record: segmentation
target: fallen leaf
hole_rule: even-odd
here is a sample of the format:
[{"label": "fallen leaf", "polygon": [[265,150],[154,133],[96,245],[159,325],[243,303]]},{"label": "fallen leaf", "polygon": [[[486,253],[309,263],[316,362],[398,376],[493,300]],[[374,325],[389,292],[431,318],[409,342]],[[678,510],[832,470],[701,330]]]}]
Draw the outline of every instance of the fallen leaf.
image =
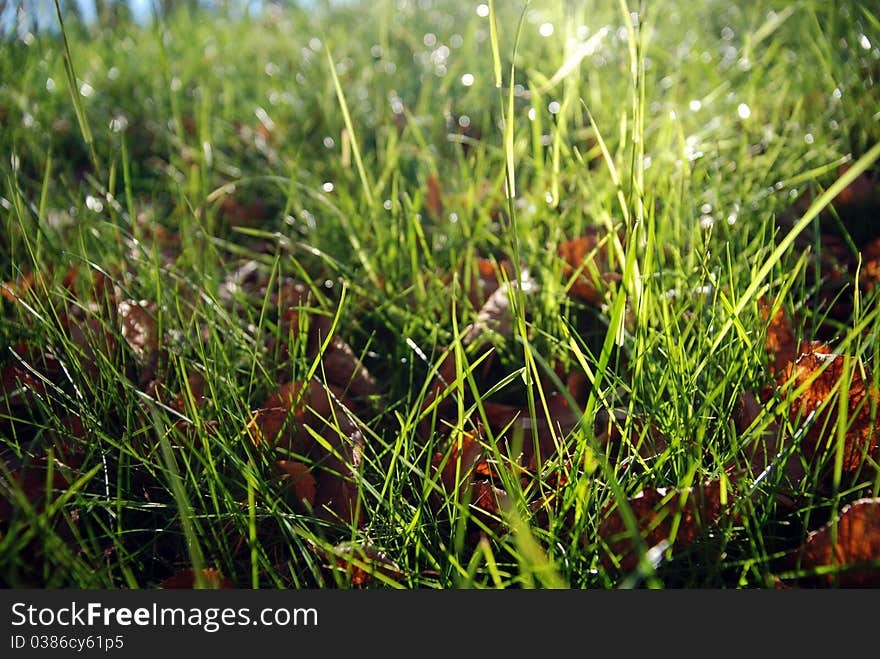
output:
[{"label": "fallen leaf", "polygon": [[303,501],[307,503],[309,507],[313,507],[316,496],[316,480],[312,475],[308,466],[301,462],[288,460],[281,460],[277,462],[284,475],[287,482],[297,501]]},{"label": "fallen leaf", "polygon": [[831,567],[835,569],[817,576],[823,583],[845,587],[880,587],[880,498],[865,498],[853,502],[842,509],[838,518],[810,534],[796,556],[796,565],[802,570],[812,570]]},{"label": "fallen leaf", "polygon": [[266,219],[267,209],[265,202],[261,199],[257,197],[249,200],[244,200],[235,196],[225,196],[220,203],[218,210],[218,218],[233,225],[253,225]]},{"label": "fallen leaf", "polygon": [[[726,510],[721,500],[721,482],[716,480],[698,487],[685,490],[662,488],[647,488],[627,502],[637,520],[642,540],[648,549],[670,543],[674,549],[679,551],[690,546],[709,528],[718,524]],[[629,534],[623,516],[613,502],[603,512],[598,534],[607,545],[609,550],[602,557],[603,565],[609,570],[617,564],[623,570],[629,572],[635,569],[638,563],[637,544]],[[674,538],[672,532],[677,518],[678,522]],[[682,499],[686,493],[686,498],[683,504]]]},{"label": "fallen leaf", "polygon": [[434,470],[440,472],[440,480],[447,493],[454,493],[458,488],[460,501],[464,496],[466,489],[471,482],[473,476],[477,471],[478,466],[482,464],[483,468],[482,474],[487,476],[488,468],[483,460],[484,448],[478,439],[470,433],[460,433],[451,442],[448,454],[440,453],[435,453],[432,463]]},{"label": "fallen leaf", "polygon": [[[667,445],[667,439],[654,421],[637,414],[629,417],[630,412],[625,409],[617,409],[607,410],[603,409],[597,412],[594,422],[594,431],[598,445],[606,450],[607,458],[611,463],[628,462],[636,455],[645,460],[655,458],[664,451]],[[629,433],[624,435],[628,425]]]},{"label": "fallen leaf", "polygon": [[876,238],[863,247],[861,251],[862,259],[862,264],[859,275],[861,284],[866,292],[872,290],[876,285],[880,284],[880,238]]},{"label": "fallen leaf", "polygon": [[118,302],[117,309],[121,333],[126,342],[138,358],[144,362],[149,361],[155,357],[158,352],[159,344],[158,328],[156,320],[156,315],[158,308],[155,303],[150,303],[145,300],[137,301],[128,299]]},{"label": "fallen leaf", "polygon": [[[179,572],[161,582],[158,587],[162,589],[192,589],[196,588],[196,572],[193,567]],[[201,572],[205,587],[209,589],[235,589],[234,581],[222,575],[219,570],[212,568],[204,568]]]},{"label": "fallen leaf", "polygon": [[[846,395],[846,430],[843,440],[842,468],[846,473],[858,469],[867,455],[876,456],[878,445],[877,407],[880,400],[876,386],[862,377],[860,361],[843,355],[814,349],[800,357],[785,370],[783,378],[793,392],[805,387],[793,400],[789,409],[789,417],[795,428],[807,427],[800,441],[801,450],[808,461],[813,461],[835,451],[839,414],[838,395]],[[850,373],[847,387],[844,378],[848,369]],[[833,395],[836,387],[839,393]]]},{"label": "fallen leaf", "polygon": [[10,522],[15,510],[22,510],[17,499],[21,495],[35,511],[42,511],[48,498],[63,491],[71,484],[66,474],[69,470],[55,458],[52,458],[52,482],[48,482],[50,458],[47,453],[41,452],[34,456],[27,456],[22,460],[10,455],[2,458],[3,467],[0,471],[0,523]]},{"label": "fallen leaf", "polygon": [[770,319],[770,314],[772,310],[771,304],[763,298],[758,301],[760,310],[765,323],[769,320],[765,342],[765,348],[770,358],[769,370],[773,376],[783,371],[791,362],[795,361],[801,351],[801,346],[796,340],[790,323],[781,305]]},{"label": "fallen leaf", "polygon": [[608,263],[607,243],[596,227],[588,227],[584,236],[562,243],[556,251],[563,260],[563,274],[568,279],[575,277],[568,290],[569,294],[597,307],[604,301],[609,283],[621,280],[620,274],[612,270]]},{"label": "fallen leaf", "polygon": [[738,434],[742,436],[751,430],[762,416],[770,416],[766,421],[762,421],[764,428],[759,435],[751,439],[742,449],[750,468],[751,476],[757,477],[770,468],[781,470],[785,477],[782,484],[786,491],[778,493],[778,496],[792,496],[800,490],[800,485],[807,474],[798,455],[791,454],[787,457],[783,455],[784,440],[778,422],[752,392],[744,392],[740,397],[739,404],[734,415],[734,424]]},{"label": "fallen leaf", "polygon": [[378,394],[378,387],[376,381],[365,367],[349,345],[335,335],[321,357],[322,371],[328,382],[340,388],[348,395],[358,398],[366,398]]},{"label": "fallen leaf", "polygon": [[[325,387],[314,380],[307,383],[296,381],[287,383],[274,392],[254,414],[247,426],[248,435],[257,447],[278,452],[309,464],[315,481],[314,507],[317,514],[324,519],[346,523],[362,524],[362,513],[359,503],[358,477],[363,447],[363,434],[351,406],[340,389],[331,385]],[[320,436],[323,442],[317,440],[315,434]]]},{"label": "fallen leaf", "polygon": [[325,554],[332,563],[334,568],[345,573],[351,585],[358,586],[363,586],[373,581],[378,574],[393,580],[398,580],[404,576],[400,566],[374,547],[357,544],[346,543],[335,547]]},{"label": "fallen leaf", "polygon": [[425,205],[431,217],[436,220],[442,219],[444,214],[444,207],[439,180],[436,174],[432,174],[427,177],[426,188]]}]

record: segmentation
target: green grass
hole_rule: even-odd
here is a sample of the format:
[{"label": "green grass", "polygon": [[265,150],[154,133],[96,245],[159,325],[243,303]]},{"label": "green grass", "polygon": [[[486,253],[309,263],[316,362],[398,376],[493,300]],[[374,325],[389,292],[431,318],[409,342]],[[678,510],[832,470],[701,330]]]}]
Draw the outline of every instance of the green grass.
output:
[{"label": "green grass", "polygon": [[[292,588],[357,586],[357,572],[328,569],[339,558],[374,572],[369,587],[486,588],[765,587],[798,574],[787,560],[809,534],[855,498],[880,495],[876,453],[855,474],[842,472],[842,449],[809,464],[788,507],[778,495],[787,485],[779,468],[760,478],[745,465],[771,418],[737,429],[739,398],[772,384],[759,299],[775,301],[794,319],[798,338],[826,340],[835,351],[861,358],[847,368],[877,374],[880,319],[877,290],[840,291],[852,313],[831,318],[815,277],[822,253],[818,215],[835,217],[828,204],[862,171],[875,172],[880,134],[880,15],[864,3],[823,1],[494,3],[484,18],[468,3],[384,1],[267,16],[177,13],[144,27],[121,22],[103,31],[64,15],[65,41],[54,31],[0,41],[0,282],[34,281],[18,302],[1,297],[0,483],[9,511],[0,515],[0,583],[9,586],[117,588],[153,587],[184,568],[214,567],[240,587]],[[250,439],[254,413],[283,382],[332,379],[330,332],[347,344],[376,382],[374,390],[326,406],[327,429],[295,427],[317,447],[307,456],[270,451]],[[639,511],[626,500],[645,488],[683,488],[722,478],[732,510],[686,546],[637,542],[637,568],[617,568],[602,529],[614,501],[626,532],[637,532]],[[332,483],[331,464],[344,471],[355,435],[363,440],[352,489],[362,523],[310,512],[294,501],[273,465],[280,459],[303,462]],[[472,507],[467,488],[445,487],[431,460],[478,432],[507,503],[493,517]],[[579,275],[565,269],[556,248],[596,227],[604,237],[605,268],[615,273],[601,305],[587,304],[567,292]],[[507,270],[511,331],[465,338],[480,309],[470,295],[479,260],[524,264]],[[767,399],[793,461],[804,459],[784,391]],[[490,417],[495,403],[513,404],[535,423],[500,430]],[[584,412],[568,428],[537,432],[565,398]],[[880,232],[841,217],[842,243],[852,251]],[[827,403],[843,412],[822,437],[847,437],[847,386]],[[619,447],[603,446],[594,420],[611,414],[618,419]],[[539,440],[544,456],[532,469],[510,456]],[[143,301],[128,327],[117,320],[120,301]],[[582,400],[573,400],[564,382],[574,372],[588,384]],[[636,450],[660,434],[664,444],[653,453]],[[804,194],[815,198],[784,222]],[[380,552],[397,567],[377,561],[364,547]],[[441,372],[441,402],[430,407]],[[294,280],[310,294],[290,297]],[[292,321],[278,298],[298,312]]]}]

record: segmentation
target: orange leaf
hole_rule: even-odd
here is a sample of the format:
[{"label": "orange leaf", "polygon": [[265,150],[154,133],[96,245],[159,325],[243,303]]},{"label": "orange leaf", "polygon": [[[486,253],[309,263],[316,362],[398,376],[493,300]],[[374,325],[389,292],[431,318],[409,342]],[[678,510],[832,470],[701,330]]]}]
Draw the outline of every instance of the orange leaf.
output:
[{"label": "orange leaf", "polygon": [[[473,473],[481,463],[485,465],[483,458],[484,449],[478,440],[468,433],[462,433],[457,440],[453,440],[449,455],[444,464],[444,453],[436,453],[431,463],[435,470],[440,469],[440,475],[441,481],[447,493],[453,493],[458,485],[461,490],[470,482]],[[459,497],[463,496],[463,492],[460,491]]]},{"label": "orange leaf", "polygon": [[[765,348],[770,357],[770,373],[775,375],[785,369],[788,364],[794,361],[800,353],[800,347],[796,341],[789,321],[781,305],[770,320],[767,330],[767,336],[765,340]],[[771,307],[770,303],[763,298],[758,301],[760,310],[765,322],[769,317]]]},{"label": "orange leaf", "polygon": [[557,251],[564,261],[563,272],[567,279],[579,273],[569,289],[570,294],[585,301],[590,304],[598,306],[603,302],[608,281],[619,281],[620,275],[609,268],[606,245],[596,228],[589,227],[586,234],[580,237],[563,243],[558,247]]},{"label": "orange leaf", "polygon": [[[827,451],[834,452],[839,414],[838,395],[847,395],[846,410],[846,431],[843,442],[843,471],[855,471],[862,463],[866,455],[876,455],[878,444],[878,425],[872,414],[877,414],[877,406],[880,401],[876,387],[862,378],[859,361],[852,360],[849,367],[850,377],[848,389],[843,391],[847,357],[815,349],[803,355],[784,372],[786,382],[790,381],[791,390],[807,387],[794,400],[789,410],[789,416],[796,428],[808,422],[809,426],[801,441],[801,448],[808,461],[820,457]],[[838,393],[832,396],[836,386]]]},{"label": "orange leaf", "polygon": [[[357,473],[360,469],[363,438],[360,427],[340,389],[332,386],[326,388],[316,381],[305,383],[296,381],[287,383],[270,396],[252,418],[247,427],[248,433],[255,445],[263,448],[281,450],[309,460],[314,466],[311,472],[315,480],[314,506],[317,514],[327,520],[361,524],[362,519],[358,498]],[[317,441],[313,433],[319,434],[330,448]]]},{"label": "orange leaf", "polygon": [[835,524],[831,522],[810,534],[798,554],[798,561],[802,570],[837,565],[840,569],[820,577],[830,585],[836,583],[842,587],[880,587],[880,498],[867,498],[858,500],[843,508]]},{"label": "orange leaf", "polygon": [[[193,567],[179,572],[161,582],[158,587],[162,589],[194,589],[196,586],[196,573]],[[234,589],[235,586],[231,579],[224,577],[216,568],[204,568],[202,571],[202,577],[206,587],[210,589]]]},{"label": "orange leaf", "polygon": [[[649,549],[671,540],[675,548],[680,550],[693,544],[709,526],[716,524],[725,512],[721,502],[721,485],[719,481],[712,481],[700,487],[683,490],[670,490],[666,488],[647,488],[627,501],[637,519],[642,539]],[[608,544],[610,552],[602,557],[603,564],[609,569],[615,565],[613,556],[617,556],[622,570],[633,571],[638,563],[638,556],[635,550],[635,543],[628,533],[623,517],[612,503],[605,511],[597,534]],[[679,520],[674,540],[671,536],[676,516]],[[682,506],[682,495],[687,492],[686,500]]]},{"label": "orange leaf", "polygon": [[880,237],[870,242],[861,249],[863,262],[860,274],[860,280],[866,291],[872,290],[880,281]]},{"label": "orange leaf", "polygon": [[425,201],[426,207],[430,214],[435,219],[442,219],[444,212],[444,206],[438,177],[434,174],[430,174],[426,183],[426,197]]},{"label": "orange leaf", "polygon": [[352,585],[361,586],[373,581],[375,575],[380,574],[393,580],[397,580],[404,576],[400,566],[378,550],[372,547],[360,545],[345,544],[334,547],[329,557],[335,563],[335,568],[346,573]]},{"label": "orange leaf", "polygon": [[316,481],[310,472],[308,466],[300,462],[294,461],[282,460],[277,463],[285,475],[285,478],[298,501],[305,501],[310,506],[314,505],[316,493]]}]

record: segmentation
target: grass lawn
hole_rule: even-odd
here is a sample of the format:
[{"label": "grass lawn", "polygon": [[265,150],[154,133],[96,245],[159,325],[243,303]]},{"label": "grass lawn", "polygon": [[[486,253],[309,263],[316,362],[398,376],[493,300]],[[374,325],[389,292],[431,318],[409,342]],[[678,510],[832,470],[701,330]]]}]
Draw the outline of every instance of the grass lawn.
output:
[{"label": "grass lawn", "polygon": [[66,10],[46,29],[7,25],[0,49],[0,579],[5,587],[474,588],[776,588],[880,585],[880,464],[877,378],[880,347],[880,7],[868,2],[808,0],[454,3],[437,0],[378,0],[248,12],[177,10],[140,25],[120,16],[87,26]]}]

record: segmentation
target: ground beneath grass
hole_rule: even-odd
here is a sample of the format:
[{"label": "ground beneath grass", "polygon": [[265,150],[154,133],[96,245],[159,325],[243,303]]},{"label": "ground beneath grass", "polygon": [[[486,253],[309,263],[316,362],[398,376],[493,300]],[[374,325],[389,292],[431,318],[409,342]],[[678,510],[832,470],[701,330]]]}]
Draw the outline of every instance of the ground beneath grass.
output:
[{"label": "ground beneath grass", "polygon": [[636,3],[476,3],[384,0],[305,9],[283,2],[256,13],[179,9],[137,24],[123,12],[86,25],[68,10],[37,29],[25,11],[0,41],[0,493],[0,582],[8,587],[185,588],[835,587],[880,585],[880,484],[877,367],[880,356],[880,13],[862,2]]}]

